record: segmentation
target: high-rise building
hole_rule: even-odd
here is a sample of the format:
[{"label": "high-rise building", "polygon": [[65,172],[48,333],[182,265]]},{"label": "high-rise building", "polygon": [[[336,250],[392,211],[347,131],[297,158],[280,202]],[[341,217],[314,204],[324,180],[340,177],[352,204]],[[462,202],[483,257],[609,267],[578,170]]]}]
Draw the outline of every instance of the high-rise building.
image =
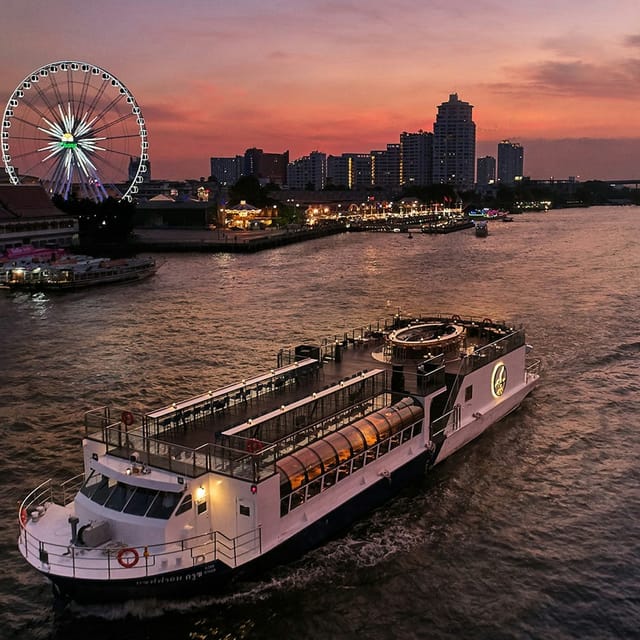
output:
[{"label": "high-rise building", "polygon": [[215,181],[224,186],[234,185],[243,174],[244,160],[243,156],[236,155],[235,157],[210,157],[210,174]]},{"label": "high-rise building", "polygon": [[396,189],[400,182],[400,144],[387,144],[386,150],[371,151],[371,185],[378,187]]},{"label": "high-rise building", "polygon": [[280,185],[286,184],[287,176],[287,169],[289,162],[289,150],[281,154],[273,153],[265,153],[262,149],[253,148],[245,150],[244,161],[244,175],[252,175],[264,182],[271,182]]},{"label": "high-rise building", "polygon": [[400,186],[413,185],[423,186],[431,184],[433,180],[433,133],[421,131],[414,133],[403,132],[400,136]]},{"label": "high-rise building", "polygon": [[524,149],[519,143],[504,140],[498,144],[497,165],[497,178],[499,183],[511,185],[523,179]]},{"label": "high-rise building", "polygon": [[325,188],[327,173],[327,155],[318,151],[313,151],[308,155],[293,161],[288,165],[287,172],[287,183],[290,188],[295,189],[306,189],[310,186],[316,190],[321,190]]},{"label": "high-rise building", "polygon": [[473,105],[458,99],[458,94],[450,94],[448,102],[443,102],[438,108],[438,112],[434,126],[433,149],[433,182],[437,184],[450,184],[465,189],[473,188],[475,172],[475,151],[476,129],[472,117]]},{"label": "high-rise building", "polygon": [[345,153],[340,156],[328,156],[327,161],[327,181],[336,186],[340,186],[350,189],[371,187],[372,181],[372,163],[370,154]]},{"label": "high-rise building", "polygon": [[495,184],[496,178],[496,159],[492,156],[479,157],[477,161],[477,182],[478,186],[486,186]]}]

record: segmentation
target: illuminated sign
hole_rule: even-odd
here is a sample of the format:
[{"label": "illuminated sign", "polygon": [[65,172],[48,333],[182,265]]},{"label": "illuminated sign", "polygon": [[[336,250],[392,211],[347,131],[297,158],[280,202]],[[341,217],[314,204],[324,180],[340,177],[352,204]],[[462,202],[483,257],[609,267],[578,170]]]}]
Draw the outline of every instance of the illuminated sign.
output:
[{"label": "illuminated sign", "polygon": [[496,364],[493,370],[491,380],[491,388],[493,396],[496,398],[502,396],[505,390],[507,381],[507,370],[504,363],[501,362]]},{"label": "illuminated sign", "polygon": [[67,132],[62,135],[61,140],[61,144],[62,148],[77,148],[77,143],[74,139],[73,134]]}]

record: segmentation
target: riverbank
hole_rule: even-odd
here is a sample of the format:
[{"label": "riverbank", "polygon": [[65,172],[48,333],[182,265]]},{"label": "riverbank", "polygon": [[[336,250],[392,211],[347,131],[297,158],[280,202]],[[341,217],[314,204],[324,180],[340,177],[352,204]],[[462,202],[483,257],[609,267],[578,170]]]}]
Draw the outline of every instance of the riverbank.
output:
[{"label": "riverbank", "polygon": [[236,231],[221,229],[135,229],[131,244],[137,251],[180,252],[210,252],[251,253],[280,246],[301,242],[344,232],[344,226],[313,228],[243,231]]}]

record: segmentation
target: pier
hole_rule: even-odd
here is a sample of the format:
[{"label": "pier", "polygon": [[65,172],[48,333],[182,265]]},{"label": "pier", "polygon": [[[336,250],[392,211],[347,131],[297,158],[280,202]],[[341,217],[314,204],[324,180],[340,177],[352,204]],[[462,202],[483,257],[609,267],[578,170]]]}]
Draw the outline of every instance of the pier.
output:
[{"label": "pier", "polygon": [[271,230],[237,231],[226,229],[176,229],[140,228],[135,230],[131,244],[137,251],[178,252],[199,252],[250,253],[346,232],[346,228],[340,224],[311,228],[295,228]]}]

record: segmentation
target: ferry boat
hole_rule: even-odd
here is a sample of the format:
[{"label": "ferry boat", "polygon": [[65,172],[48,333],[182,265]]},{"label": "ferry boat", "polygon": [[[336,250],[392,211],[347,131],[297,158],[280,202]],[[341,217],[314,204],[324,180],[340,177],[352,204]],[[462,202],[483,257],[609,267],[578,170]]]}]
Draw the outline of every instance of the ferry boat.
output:
[{"label": "ferry boat", "polygon": [[488,223],[484,220],[478,220],[475,224],[475,233],[476,237],[487,237],[489,233],[488,227]]},{"label": "ferry boat", "polygon": [[341,531],[518,408],[539,380],[539,362],[529,359],[524,329],[503,322],[439,314],[406,316],[400,313],[343,335],[279,350],[274,367],[230,385],[144,412],[107,407],[90,410],[84,415],[83,472],[59,485],[49,478],[26,496],[18,507],[18,549],[28,564],[50,580],[58,597],[83,603],[177,597],[223,589],[231,579],[241,579],[298,556]]},{"label": "ferry boat", "polygon": [[97,285],[120,283],[140,280],[155,274],[157,267],[156,259],[149,257],[139,257],[124,259],[106,259],[83,256],[66,256],[52,262],[21,265],[9,268],[5,276],[5,286],[13,290],[66,290],[84,288]]},{"label": "ferry boat", "polygon": [[30,245],[23,245],[16,247],[8,248],[4,254],[0,255],[0,288],[8,288],[7,284],[13,270],[18,268],[31,269],[61,259],[65,254],[65,249],[61,248],[37,247]]}]

